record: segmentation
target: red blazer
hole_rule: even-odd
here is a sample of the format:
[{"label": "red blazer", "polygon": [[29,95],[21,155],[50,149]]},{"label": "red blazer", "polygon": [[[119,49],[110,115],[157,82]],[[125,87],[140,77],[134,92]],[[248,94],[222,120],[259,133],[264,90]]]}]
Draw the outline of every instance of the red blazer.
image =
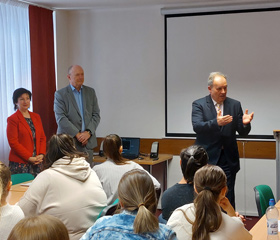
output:
[{"label": "red blazer", "polygon": [[[9,156],[9,160],[13,162],[23,163],[27,162],[29,157],[33,156],[34,143],[31,130],[27,122],[19,110],[18,110],[7,119],[7,136],[8,140],[11,150]],[[40,116],[37,113],[29,112],[35,128],[36,140],[36,155],[41,154],[46,154],[46,137],[43,128]]]}]

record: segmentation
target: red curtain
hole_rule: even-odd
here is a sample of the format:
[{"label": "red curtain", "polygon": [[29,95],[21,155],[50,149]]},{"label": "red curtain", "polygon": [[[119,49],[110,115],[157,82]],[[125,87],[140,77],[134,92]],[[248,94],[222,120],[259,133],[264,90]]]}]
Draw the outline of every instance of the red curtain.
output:
[{"label": "red curtain", "polygon": [[29,8],[30,33],[31,55],[31,64],[32,86],[32,93],[33,111],[41,116],[41,117],[47,140],[56,132],[57,127],[54,115],[53,109],[54,93],[56,89],[55,74],[54,42],[53,27],[53,11],[46,9],[30,5]]}]

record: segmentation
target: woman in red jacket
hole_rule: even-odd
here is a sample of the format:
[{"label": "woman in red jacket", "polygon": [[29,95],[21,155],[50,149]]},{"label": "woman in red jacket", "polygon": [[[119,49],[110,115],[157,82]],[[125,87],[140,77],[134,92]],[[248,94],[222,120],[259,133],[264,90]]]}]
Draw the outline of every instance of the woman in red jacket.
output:
[{"label": "woman in red jacket", "polygon": [[14,109],[17,111],[7,119],[7,136],[9,144],[11,149],[9,157],[9,166],[12,174],[21,173],[30,173],[36,176],[40,171],[40,167],[43,160],[44,155],[46,151],[46,137],[43,128],[40,116],[38,114],[28,111],[30,104],[32,94],[29,90],[22,88],[14,90],[13,97]]}]

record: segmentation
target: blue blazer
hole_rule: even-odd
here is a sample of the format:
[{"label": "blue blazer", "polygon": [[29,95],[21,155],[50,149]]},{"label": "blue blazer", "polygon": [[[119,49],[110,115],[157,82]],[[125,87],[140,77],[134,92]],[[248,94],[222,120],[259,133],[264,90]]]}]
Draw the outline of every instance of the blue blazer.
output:
[{"label": "blue blazer", "polygon": [[192,103],[192,121],[193,129],[197,135],[195,143],[204,147],[208,153],[209,157],[209,163],[216,165],[219,159],[222,150],[223,148],[228,163],[232,170],[236,173],[240,170],[239,154],[236,139],[236,132],[238,132],[240,136],[247,136],[251,129],[251,124],[243,125],[242,119],[243,113],[240,102],[236,100],[227,97],[224,102],[224,106],[223,115],[230,115],[233,117],[233,121],[231,123],[224,126],[220,127],[217,122],[217,112],[215,108],[214,104],[210,95],[205,97],[197,100]]},{"label": "blue blazer", "polygon": [[[82,118],[76,101],[70,85],[59,90],[55,92],[54,109],[56,120],[58,126],[57,133],[66,133],[73,137],[81,130],[82,126]],[[85,125],[85,129],[90,129],[93,135],[90,137],[86,146],[88,149],[92,149],[97,146],[96,133],[97,126],[99,125],[100,119],[100,111],[95,91],[93,88],[83,85],[83,108]]]}]

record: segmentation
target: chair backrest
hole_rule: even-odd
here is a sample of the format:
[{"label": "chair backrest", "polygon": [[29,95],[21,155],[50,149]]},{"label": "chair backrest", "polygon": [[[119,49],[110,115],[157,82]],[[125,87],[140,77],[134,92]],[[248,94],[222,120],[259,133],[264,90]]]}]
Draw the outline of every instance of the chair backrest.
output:
[{"label": "chair backrest", "polygon": [[24,182],[29,181],[34,179],[34,176],[32,174],[28,173],[20,173],[18,174],[12,174],[11,177],[12,185],[18,184]]},{"label": "chair backrest", "polygon": [[268,185],[259,185],[255,187],[254,187],[256,203],[258,211],[259,217],[261,217],[265,214],[266,210],[267,209],[269,205],[269,201],[270,199],[274,199],[275,200],[273,193],[271,189]]},{"label": "chair backrest", "polygon": [[111,215],[113,215],[117,208],[119,203],[119,199],[116,199],[111,205],[107,206],[104,208],[102,210],[99,214],[100,215],[96,218],[99,219],[101,217]]}]

